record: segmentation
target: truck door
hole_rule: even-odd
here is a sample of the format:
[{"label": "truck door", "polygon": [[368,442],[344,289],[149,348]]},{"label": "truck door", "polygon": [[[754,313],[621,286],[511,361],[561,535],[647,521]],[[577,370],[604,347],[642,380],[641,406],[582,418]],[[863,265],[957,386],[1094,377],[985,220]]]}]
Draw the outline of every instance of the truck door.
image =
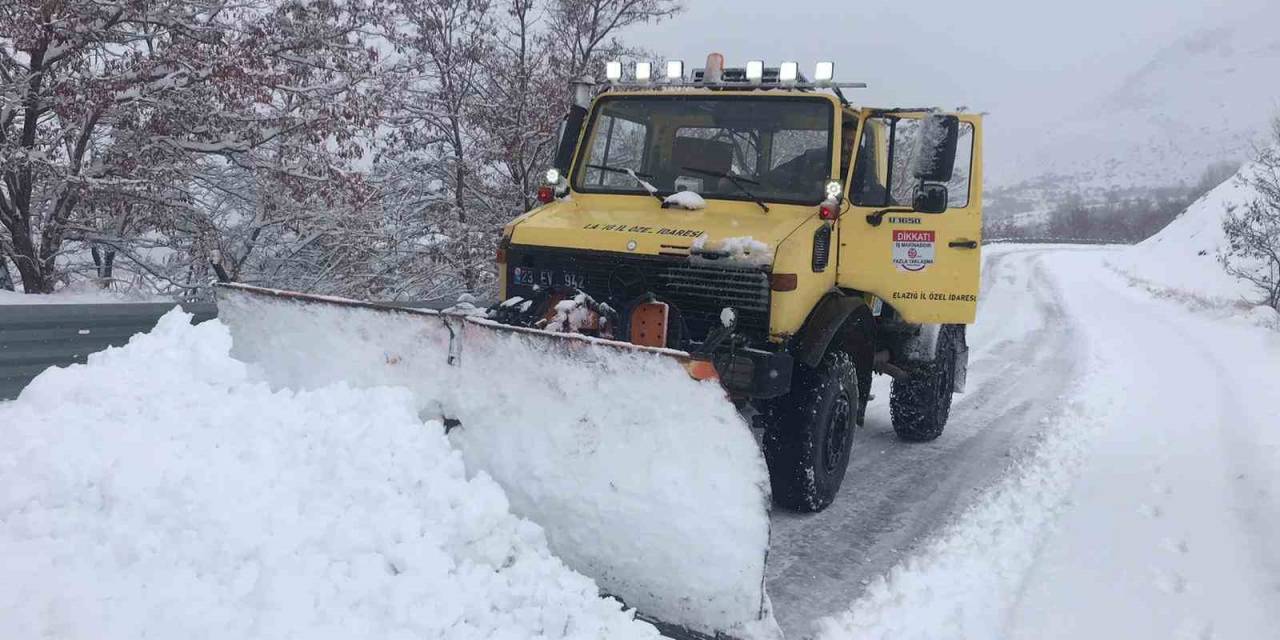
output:
[{"label": "truck door", "polygon": [[907,321],[917,323],[972,323],[975,318],[981,266],[982,152],[981,117],[973,114],[939,114],[934,112],[867,109],[861,112],[858,124],[859,133],[852,150],[854,158],[845,181],[846,199],[839,221],[838,286],[872,293],[894,308]]}]

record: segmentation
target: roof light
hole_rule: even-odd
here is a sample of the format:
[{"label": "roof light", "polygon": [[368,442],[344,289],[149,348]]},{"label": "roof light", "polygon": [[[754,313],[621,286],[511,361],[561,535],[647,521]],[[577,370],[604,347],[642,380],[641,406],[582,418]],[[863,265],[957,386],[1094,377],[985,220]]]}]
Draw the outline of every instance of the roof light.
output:
[{"label": "roof light", "polygon": [[798,77],[798,63],[793,61],[785,61],[780,64],[778,78],[781,83],[792,83],[797,81]]},{"label": "roof light", "polygon": [[620,80],[622,76],[622,66],[620,61],[610,61],[606,63],[606,79],[611,82],[616,82]]},{"label": "roof light", "polygon": [[649,62],[637,62],[635,65],[635,79],[639,82],[649,82],[652,77],[652,64]]},{"label": "roof light", "polygon": [[757,60],[752,60],[747,62],[746,69],[746,79],[752,83],[761,83],[763,76],[763,61]]},{"label": "roof light", "polygon": [[724,57],[720,54],[714,52],[708,55],[704,72],[703,82],[707,84],[718,84],[722,81],[722,77],[724,64]]},{"label": "roof light", "polygon": [[824,61],[816,63],[814,78],[815,82],[823,83],[832,81],[834,74],[834,63],[829,61]]},{"label": "roof light", "polygon": [[683,61],[679,60],[669,60],[666,64],[666,78],[670,81],[675,81],[682,80],[684,75]]}]

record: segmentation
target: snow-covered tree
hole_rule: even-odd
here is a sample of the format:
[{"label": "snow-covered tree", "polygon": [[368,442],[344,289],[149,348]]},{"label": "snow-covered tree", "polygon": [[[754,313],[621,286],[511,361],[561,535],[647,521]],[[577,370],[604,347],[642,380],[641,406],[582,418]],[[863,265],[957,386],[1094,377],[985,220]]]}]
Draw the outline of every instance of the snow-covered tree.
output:
[{"label": "snow-covered tree", "polygon": [[1280,311],[1280,117],[1273,122],[1273,143],[1261,149],[1255,163],[1240,177],[1243,183],[1257,193],[1257,197],[1243,207],[1236,207],[1228,211],[1223,220],[1223,228],[1229,244],[1220,255],[1220,260],[1228,273],[1251,284],[1260,296],[1260,302]]},{"label": "snow-covered tree", "polygon": [[[361,148],[352,132],[368,126],[376,111],[359,88],[374,75],[378,55],[363,43],[363,28],[377,10],[372,0],[247,0],[62,1],[0,0],[0,254],[13,262],[28,293],[52,291],[63,267],[92,257],[98,277],[110,279],[119,254],[168,287],[193,287],[166,267],[176,257],[166,238],[181,236],[183,248],[209,252],[218,241],[206,222],[197,196],[211,166],[235,165],[250,173],[275,175],[283,191],[324,197],[344,185],[342,164],[360,156]],[[272,142],[285,151],[272,159],[258,152]],[[211,257],[206,253],[184,257],[192,265]]]}]

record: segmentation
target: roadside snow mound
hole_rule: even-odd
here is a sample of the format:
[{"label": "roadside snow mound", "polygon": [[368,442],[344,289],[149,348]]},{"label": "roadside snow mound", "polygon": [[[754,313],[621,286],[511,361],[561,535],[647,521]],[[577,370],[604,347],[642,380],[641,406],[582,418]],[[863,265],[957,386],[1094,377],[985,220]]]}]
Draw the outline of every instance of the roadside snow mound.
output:
[{"label": "roadside snow mound", "polygon": [[229,331],[215,320],[192,328],[189,316],[175,309],[149,335],[135,336],[126,347],[90,356],[88,365],[45,371],[14,401],[0,406],[0,638],[655,638],[653,627],[632,620],[615,601],[598,599],[596,586],[551,555],[539,527],[512,515],[501,489],[484,474],[468,481],[461,458],[450,449],[439,423],[419,420],[408,391],[385,388],[359,390],[336,384],[310,392],[274,391],[248,377],[245,366],[230,357]]},{"label": "roadside snow mound", "polygon": [[1248,164],[1236,175],[1194,203],[1159,233],[1143,242],[1108,259],[1112,266],[1155,294],[1165,297],[1181,298],[1200,306],[1231,307],[1250,307],[1246,301],[1257,297],[1247,284],[1227,274],[1219,262],[1219,253],[1229,246],[1221,224],[1228,209],[1245,206],[1259,196],[1254,189],[1243,182],[1242,177],[1252,171],[1255,165]]}]

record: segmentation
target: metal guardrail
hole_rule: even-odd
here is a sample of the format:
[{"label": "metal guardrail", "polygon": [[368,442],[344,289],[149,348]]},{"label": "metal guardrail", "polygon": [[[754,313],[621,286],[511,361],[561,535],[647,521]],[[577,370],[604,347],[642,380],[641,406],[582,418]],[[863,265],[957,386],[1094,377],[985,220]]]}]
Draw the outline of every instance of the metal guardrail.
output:
[{"label": "metal guardrail", "polygon": [[[0,305],[0,401],[16,398],[23,388],[37,375],[49,367],[85,363],[89,355],[112,346],[122,346],[135,334],[150,331],[162,315],[177,306],[194,315],[193,322],[198,323],[216,317],[216,306],[211,303],[120,303],[116,304],[66,304]],[[409,307],[430,308],[445,308],[453,301],[433,300],[420,302],[390,303]]]}]

